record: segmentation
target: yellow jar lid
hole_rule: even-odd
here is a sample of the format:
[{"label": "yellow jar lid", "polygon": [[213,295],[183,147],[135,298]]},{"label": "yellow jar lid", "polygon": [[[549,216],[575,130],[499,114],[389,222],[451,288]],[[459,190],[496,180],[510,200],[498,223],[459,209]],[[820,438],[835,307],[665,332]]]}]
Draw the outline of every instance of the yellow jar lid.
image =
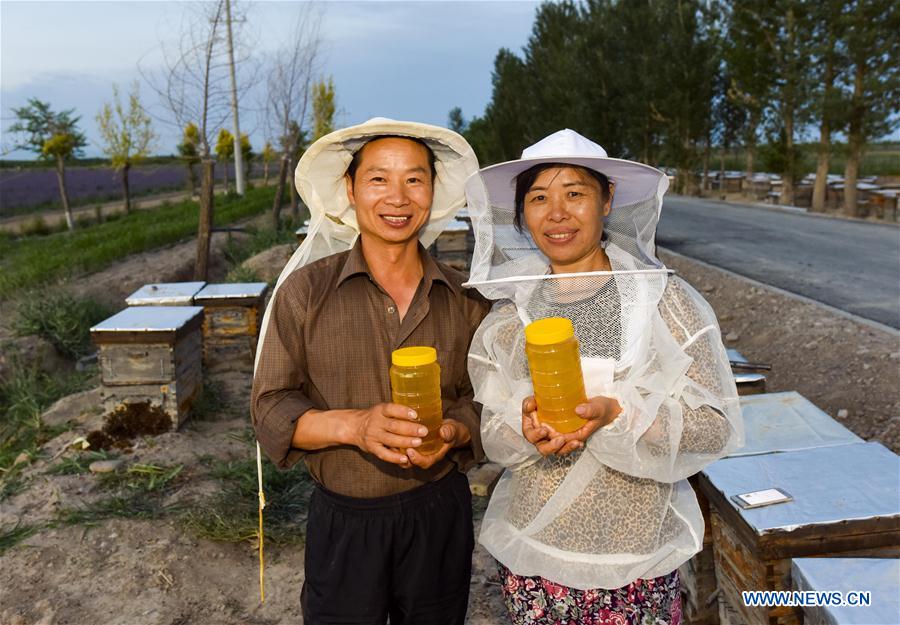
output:
[{"label": "yellow jar lid", "polygon": [[551,317],[538,320],[531,323],[525,328],[526,341],[533,345],[548,345],[561,342],[574,337],[574,328],[572,323],[569,319],[560,317]]},{"label": "yellow jar lid", "polygon": [[408,347],[399,349],[392,352],[392,364],[397,366],[410,367],[426,365],[436,362],[437,358],[437,353],[435,348],[431,347],[420,347]]}]

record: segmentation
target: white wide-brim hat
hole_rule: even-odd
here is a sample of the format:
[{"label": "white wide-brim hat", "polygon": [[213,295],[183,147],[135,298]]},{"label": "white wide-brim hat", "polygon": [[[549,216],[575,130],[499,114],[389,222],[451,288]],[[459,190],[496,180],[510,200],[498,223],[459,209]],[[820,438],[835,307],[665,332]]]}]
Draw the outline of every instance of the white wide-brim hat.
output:
[{"label": "white wide-brim hat", "polygon": [[436,176],[434,183],[434,194],[429,221],[420,233],[420,239],[426,247],[435,239],[449,219],[465,204],[465,180],[479,169],[477,159],[472,148],[462,136],[446,128],[415,122],[398,121],[380,117],[371,119],[362,124],[340,129],[319,139],[308,148],[298,163],[295,172],[295,182],[298,192],[310,211],[310,224],[314,223],[323,215],[358,232],[359,228],[356,214],[348,199],[344,177],[355,152],[375,136],[388,135],[416,138],[426,143],[434,153]]},{"label": "white wide-brim hat", "polygon": [[614,185],[613,209],[645,200],[662,193],[668,188],[668,178],[663,172],[650,166],[636,162],[608,157],[606,149],[568,128],[552,134],[524,150],[520,159],[506,162],[484,168],[480,173],[484,184],[493,204],[507,208],[514,208],[516,177],[533,166],[544,163],[563,163],[579,166],[605,174]]}]

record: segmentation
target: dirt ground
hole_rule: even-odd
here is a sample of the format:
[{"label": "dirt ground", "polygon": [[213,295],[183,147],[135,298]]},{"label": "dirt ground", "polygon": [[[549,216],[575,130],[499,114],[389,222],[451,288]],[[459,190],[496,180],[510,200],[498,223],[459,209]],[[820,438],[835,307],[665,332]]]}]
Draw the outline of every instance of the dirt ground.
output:
[{"label": "dirt ground", "polygon": [[[0,624],[72,625],[283,624],[300,622],[299,592],[303,577],[303,550],[299,546],[267,548],[267,601],[260,606],[257,590],[257,557],[251,542],[221,543],[195,537],[174,519],[154,520],[114,519],[91,524],[49,526],[28,537],[0,557]],[[900,340],[898,334],[880,330],[682,257],[664,254],[665,261],[699,289],[715,308],[728,346],[739,349],[750,361],[772,363],[769,391],[797,390],[862,437],[879,441],[900,452]],[[184,465],[166,501],[199,508],[220,487],[210,474],[209,457],[223,460],[252,458],[253,449],[242,432],[246,432],[250,374],[213,374],[228,409],[202,421],[189,421],[181,431],[137,440],[132,452],[123,456],[128,464]],[[15,522],[37,526],[56,520],[63,509],[92,504],[106,496],[97,474],[59,475],[48,473],[49,467],[79,453],[69,448],[71,442],[99,425],[102,419],[89,394],[53,410],[54,419],[68,419],[72,428],[45,444],[42,456],[25,468],[26,489],[1,504],[0,523],[4,528]],[[193,245],[186,243],[130,259],[94,276],[73,281],[69,286],[82,293],[120,299],[145,282],[184,279],[193,261]],[[480,625],[503,622],[504,611],[491,557],[480,546],[475,553],[468,624]],[[214,274],[225,266],[216,261]]]}]

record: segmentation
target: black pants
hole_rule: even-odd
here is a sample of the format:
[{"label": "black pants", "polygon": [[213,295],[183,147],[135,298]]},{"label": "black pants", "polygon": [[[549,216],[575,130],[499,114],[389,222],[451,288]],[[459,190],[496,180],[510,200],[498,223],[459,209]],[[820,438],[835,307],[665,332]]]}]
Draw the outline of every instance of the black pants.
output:
[{"label": "black pants", "polygon": [[319,487],[313,493],[310,504],[305,557],[305,582],[300,596],[305,625],[383,625],[389,617],[391,625],[463,625],[467,608],[474,542],[470,493],[467,478],[457,471],[452,471],[447,477],[405,493],[376,499],[359,499],[339,495]]}]

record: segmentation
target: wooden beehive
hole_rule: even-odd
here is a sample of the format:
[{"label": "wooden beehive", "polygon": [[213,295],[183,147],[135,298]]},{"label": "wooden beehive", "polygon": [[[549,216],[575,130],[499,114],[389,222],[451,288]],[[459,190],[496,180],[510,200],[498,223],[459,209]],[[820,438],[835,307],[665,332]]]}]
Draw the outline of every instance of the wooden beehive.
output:
[{"label": "wooden beehive", "polygon": [[[743,397],[741,401],[745,432],[745,445],[729,457],[734,457],[858,443],[862,440],[795,391],[782,393],[760,394]],[[702,551],[678,569],[684,596],[684,612],[688,622],[699,625],[713,625],[719,622],[719,610],[714,599],[717,587],[713,538],[710,515],[710,504],[704,493],[699,487],[698,476],[693,476],[690,481],[695,491],[704,519],[705,531]]]},{"label": "wooden beehive", "polygon": [[92,342],[98,347],[101,378],[101,395],[105,410],[111,411],[122,404],[148,402],[161,408],[172,420],[172,429],[176,429],[185,419],[193,401],[202,388],[202,328],[203,308],[190,306],[140,306],[126,308],[91,329]]},{"label": "wooden beehive", "polygon": [[448,223],[435,242],[434,247],[435,256],[441,261],[453,267],[462,271],[468,270],[470,259],[469,239],[470,229],[469,223],[458,219],[454,219]]},{"label": "wooden beehive", "polygon": [[[900,472],[900,457],[877,443],[853,443],[812,449],[729,458],[714,463],[700,474],[699,486],[709,500],[720,619],[722,625],[793,625],[802,623],[802,612],[794,607],[749,607],[744,605],[740,592],[748,590],[792,590],[791,559],[796,557],[855,556],[896,557],[900,552],[900,502],[897,497],[897,476]],[[780,488],[792,496],[794,501],[744,510],[731,500],[733,496],[768,488]]]},{"label": "wooden beehive", "polygon": [[209,284],[194,296],[194,303],[204,307],[203,336],[203,358],[205,366],[211,370],[227,370],[252,371],[268,285],[264,282],[254,283]]},{"label": "wooden beehive", "polygon": [[893,625],[900,622],[900,558],[797,558],[792,561],[791,573],[793,586],[797,591],[825,592],[840,591],[845,600],[849,600],[849,592],[864,591],[869,593],[869,605],[834,605],[806,606],[802,608],[804,625]]},{"label": "wooden beehive", "polygon": [[205,286],[206,282],[198,281],[196,282],[159,283],[146,284],[125,299],[127,306],[189,306],[193,304],[193,296]]}]

